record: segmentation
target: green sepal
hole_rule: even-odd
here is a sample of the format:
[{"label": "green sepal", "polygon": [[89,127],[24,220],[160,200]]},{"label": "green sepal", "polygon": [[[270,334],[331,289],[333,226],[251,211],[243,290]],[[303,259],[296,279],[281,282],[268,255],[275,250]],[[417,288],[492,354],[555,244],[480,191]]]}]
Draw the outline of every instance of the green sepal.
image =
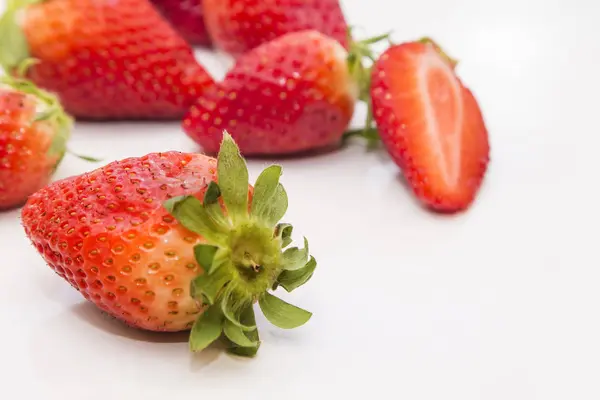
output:
[{"label": "green sepal", "polygon": [[202,302],[202,303],[211,305],[215,304],[218,296],[226,285],[233,279],[231,273],[224,268],[220,268],[210,275],[205,273],[196,277],[191,281],[190,292],[191,297]]},{"label": "green sepal", "polygon": [[29,45],[23,29],[18,25],[18,13],[24,8],[29,5],[41,1],[39,0],[8,0],[4,13],[0,19],[0,64],[7,74],[10,74],[21,65],[22,62],[30,57]]},{"label": "green sepal", "polygon": [[259,298],[259,305],[265,317],[274,325],[284,329],[292,329],[300,326],[306,323],[311,318],[312,313],[288,303],[266,292]]},{"label": "green sepal", "polygon": [[203,203],[206,207],[206,205],[216,203],[218,199],[221,195],[221,193],[220,189],[218,185],[215,181],[211,181],[208,185],[203,199]]},{"label": "green sepal", "polygon": [[232,342],[242,347],[255,347],[257,344],[257,342],[251,340],[246,336],[244,332],[239,326],[235,324],[230,320],[226,318],[224,322],[223,330],[228,339]]},{"label": "green sepal", "polygon": [[303,268],[297,270],[291,271],[284,271],[279,275],[277,279],[277,283],[283,287],[287,292],[291,292],[301,286],[308,282],[312,276],[316,268],[317,264],[315,258],[311,256],[311,258],[306,264]]},{"label": "green sepal", "polygon": [[67,150],[66,151],[73,156],[80,159],[84,161],[96,163],[101,162],[104,160],[102,159],[90,156],[80,154],[76,153],[71,150],[67,148]]},{"label": "green sepal", "polygon": [[212,219],[207,212],[200,200],[193,196],[178,196],[170,199],[164,202],[164,206],[185,228],[202,236],[209,242],[218,244],[226,242],[224,233],[225,229]]},{"label": "green sepal", "polygon": [[218,185],[215,181],[211,181],[208,186],[204,196],[203,203],[207,213],[215,222],[219,226],[224,229],[232,227],[231,226],[230,222],[226,219],[218,199],[221,195],[220,189]]},{"label": "green sepal", "polygon": [[288,246],[292,242],[292,238],[293,226],[290,224],[285,223],[281,223],[276,226],[274,236],[280,239],[282,243],[281,247],[284,248]]},{"label": "green sepal", "polygon": [[[277,166],[270,167],[260,176],[254,189],[253,204],[248,207],[248,182],[239,179],[240,175],[247,175],[247,169],[238,149],[232,138],[225,131],[217,166],[217,182],[209,183],[201,200],[193,196],[181,196],[165,202],[164,206],[186,228],[204,237],[205,241],[195,247],[195,255],[204,273],[192,280],[190,291],[192,297],[211,311],[197,323],[212,326],[216,320],[221,321],[221,331],[214,329],[204,336],[199,334],[194,348],[201,348],[224,332],[224,340],[230,344],[229,352],[244,356],[255,356],[260,343],[254,315],[253,305],[257,300],[267,319],[276,326],[289,329],[302,325],[311,318],[312,314],[275,297],[267,292],[272,287],[277,287],[279,277],[289,292],[309,280],[316,266],[316,260],[308,261],[308,240],[304,239],[304,248],[285,249],[291,244],[292,225],[277,222],[286,214],[288,202],[287,195],[279,180],[281,169]],[[225,223],[218,221],[221,214]],[[217,308],[219,314],[211,317]]]},{"label": "green sepal", "polygon": [[376,61],[377,58],[371,48],[372,45],[384,40],[389,39],[391,33],[387,33],[370,38],[358,41],[353,40],[351,30],[353,28],[349,28],[348,33],[350,44],[347,59],[348,70],[359,88],[359,99],[367,102],[370,97],[371,75],[371,68],[366,65],[365,61],[372,63]]},{"label": "green sepal", "polygon": [[195,258],[197,262],[203,269],[207,274],[211,274],[220,265],[218,262],[215,266],[214,259],[219,247],[206,244],[199,244],[194,247],[194,252]]},{"label": "green sepal", "polygon": [[304,248],[300,249],[297,247],[290,248],[286,250],[283,254],[283,269],[291,271],[296,270],[304,267],[308,260],[309,252],[308,240],[304,236]]},{"label": "green sepal", "polygon": [[[230,347],[228,348],[228,352],[237,355],[247,357],[254,357],[257,353],[260,346],[260,340],[258,330],[248,331],[242,333],[252,342],[257,344],[249,347],[243,347],[239,346],[232,342]],[[248,326],[252,325],[256,325],[254,310],[252,306],[251,306],[244,309],[241,315],[240,319],[243,324]]]},{"label": "green sepal", "polygon": [[239,328],[244,331],[249,331],[257,329],[256,325],[248,326],[242,323],[236,315],[237,310],[241,308],[243,310],[250,305],[251,308],[251,303],[248,305],[240,304],[235,302],[235,299],[231,296],[231,292],[226,292],[221,303],[222,311],[228,321],[229,321],[233,324]]},{"label": "green sepal", "polygon": [[224,316],[221,311],[220,307],[213,306],[204,311],[196,320],[193,325],[190,333],[189,344],[191,351],[195,352],[203,350],[220,337],[222,332]]},{"label": "green sepal", "polygon": [[241,155],[239,149],[228,132],[224,130],[222,144],[218,156],[217,172],[219,185],[222,197],[227,209],[229,215],[234,224],[238,223],[247,218],[248,212],[248,202],[249,176],[245,161]]},{"label": "green sepal", "polygon": [[368,106],[367,114],[365,124],[366,125],[362,128],[346,131],[342,137],[342,141],[345,142],[350,139],[354,137],[359,137],[366,140],[367,144],[367,148],[372,150],[376,148],[380,143],[380,136],[379,131],[375,126],[373,114],[372,103],[369,98],[366,102]]},{"label": "green sepal", "polygon": [[281,184],[278,184],[274,194],[270,202],[270,206],[267,213],[263,214],[262,221],[268,226],[274,226],[282,219],[286,212],[288,207],[288,199],[287,194],[284,188]]},{"label": "green sepal", "polygon": [[49,109],[51,110],[47,110],[37,113],[33,120],[33,122],[39,122],[48,120],[52,117],[53,113],[53,110]]},{"label": "green sepal", "polygon": [[278,165],[273,165],[264,169],[257,179],[254,188],[253,197],[251,207],[251,216],[261,221],[265,217],[269,220],[268,216],[273,213],[271,209],[273,206],[277,207],[277,204],[272,203],[271,200],[275,195],[278,189],[279,181],[283,169]]},{"label": "green sepal", "polygon": [[50,147],[48,151],[49,154],[55,154],[60,156],[64,155],[67,150],[67,142],[69,141],[71,126],[59,126],[56,134],[53,139]]}]

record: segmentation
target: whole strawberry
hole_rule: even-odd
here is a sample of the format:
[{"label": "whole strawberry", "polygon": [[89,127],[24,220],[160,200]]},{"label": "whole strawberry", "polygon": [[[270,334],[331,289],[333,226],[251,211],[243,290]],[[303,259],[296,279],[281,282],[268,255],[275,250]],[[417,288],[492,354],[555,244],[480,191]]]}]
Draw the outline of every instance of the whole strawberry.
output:
[{"label": "whole strawberry", "polygon": [[178,331],[191,329],[190,344],[192,350],[201,350],[225,333],[233,352],[244,355],[255,355],[259,342],[252,305],[257,301],[267,320],[283,328],[293,328],[306,322],[312,314],[279,299],[268,292],[282,285],[288,292],[305,283],[312,275],[316,265],[314,258],[309,258],[306,239],[303,249],[290,247],[292,226],[278,222],[286,212],[288,201],[285,190],[279,182],[281,167],[274,165],[266,168],[258,178],[253,189],[249,186],[246,165],[231,137],[225,133],[218,160],[199,154],[169,152],[122,160],[86,174],[56,182],[31,196],[22,213],[23,226],[27,235],[51,268],[97,306],[131,326],[154,331]]},{"label": "whole strawberry", "polygon": [[204,0],[204,9],[206,25],[215,45],[227,52],[238,55],[288,33],[306,30],[316,30],[337,40],[344,47],[348,47],[348,27],[338,0]]},{"label": "whole strawberry", "polygon": [[190,44],[207,46],[211,44],[210,38],[205,26],[203,8],[203,0],[152,0],[153,3],[161,13],[172,25],[183,38],[187,40]]},{"label": "whole strawberry", "polygon": [[290,154],[327,147],[339,142],[353,115],[355,103],[359,95],[359,85],[348,66],[348,53],[337,41],[316,31],[304,31],[287,34],[260,46],[242,56],[221,83],[201,95],[184,119],[183,127],[187,134],[211,154],[217,152],[223,129],[227,129],[234,138],[245,156],[281,154]]},{"label": "whole strawberry", "polygon": [[78,118],[97,119],[176,119],[181,117],[200,93],[212,83],[212,79],[195,60],[191,48],[173,29],[147,0],[26,0],[12,0],[0,23],[0,62],[6,71],[11,71],[26,58],[33,57],[39,62],[29,69],[28,77],[38,85],[57,94],[67,112]]},{"label": "whole strawberry", "polygon": [[373,66],[371,93],[373,114],[381,138],[393,160],[400,166],[409,185],[421,203],[437,211],[454,212],[468,208],[475,199],[487,170],[490,149],[487,129],[479,105],[470,90],[464,86],[453,70],[456,62],[448,57],[430,38],[390,47]]},{"label": "whole strawberry", "polygon": [[41,90],[27,80],[1,76],[0,81],[0,210],[22,206],[30,195],[48,183],[66,151],[66,143],[70,135],[72,120],[63,110],[57,99],[49,93]]}]

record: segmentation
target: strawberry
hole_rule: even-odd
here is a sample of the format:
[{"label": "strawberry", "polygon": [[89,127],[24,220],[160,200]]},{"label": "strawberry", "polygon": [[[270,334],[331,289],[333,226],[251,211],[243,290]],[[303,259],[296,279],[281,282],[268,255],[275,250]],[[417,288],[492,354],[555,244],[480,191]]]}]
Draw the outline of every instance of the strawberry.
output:
[{"label": "strawberry", "polygon": [[204,9],[206,26],[216,46],[236,56],[290,32],[294,32],[306,30],[316,30],[339,41],[344,47],[348,47],[348,28],[338,0],[204,0]]},{"label": "strawberry", "polygon": [[359,94],[359,86],[348,66],[348,53],[338,42],[316,31],[301,31],[287,34],[256,48],[242,56],[221,83],[203,93],[184,119],[183,128],[189,136],[202,146],[207,153],[217,152],[223,128],[229,130],[245,156],[281,154],[291,154],[326,147],[339,142],[353,115],[355,102]]},{"label": "strawberry", "polygon": [[29,81],[19,78],[3,76],[0,79],[0,209],[8,209],[20,206],[25,203],[27,197],[47,184],[66,151],[66,143],[70,135],[72,120],[63,110],[57,99],[49,93],[39,89]]},{"label": "strawberry", "polygon": [[183,38],[187,40],[190,44],[207,46],[211,44],[211,40],[205,26],[203,8],[203,0],[152,0],[153,4],[161,13],[173,26]]},{"label": "strawberry", "polygon": [[218,159],[199,154],[168,152],[114,162],[88,173],[56,182],[32,195],[21,213],[25,233],[52,269],[98,307],[131,326],[152,331],[179,331],[191,329],[190,346],[193,351],[202,350],[224,333],[234,354],[255,355],[259,342],[252,305],[257,301],[267,320],[282,328],[292,328],[302,325],[312,314],[285,302],[268,292],[280,286],[290,292],[312,277],[317,262],[308,255],[308,245],[305,238],[304,248],[290,247],[292,225],[277,222],[285,214],[288,203],[286,192],[280,183],[281,167],[273,164],[260,174],[254,187],[249,188],[246,164],[231,136],[225,133]]},{"label": "strawberry", "polygon": [[424,205],[438,211],[453,212],[466,209],[474,201],[486,172],[489,159],[488,133],[479,105],[470,90],[465,87],[454,71],[456,62],[451,59],[429,38],[390,47],[373,66],[371,89],[373,115],[383,143],[394,161],[400,166],[405,177],[416,196]]},{"label": "strawberry", "polygon": [[212,79],[196,61],[189,46],[160,15],[147,0],[121,0],[117,2],[109,0],[11,0],[0,24],[0,62],[6,71],[11,71],[26,58],[34,58],[39,62],[29,70],[28,77],[39,86],[57,94],[67,112],[78,118],[97,119],[176,119],[181,117],[200,93],[212,83]]}]

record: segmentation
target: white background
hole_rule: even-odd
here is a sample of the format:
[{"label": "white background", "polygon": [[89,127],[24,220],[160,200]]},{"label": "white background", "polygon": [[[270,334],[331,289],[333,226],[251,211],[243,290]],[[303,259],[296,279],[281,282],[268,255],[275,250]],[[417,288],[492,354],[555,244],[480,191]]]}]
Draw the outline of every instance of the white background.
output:
[{"label": "white background", "polygon": [[[286,218],[308,237],[320,267],[310,283],[287,298],[315,313],[313,319],[299,330],[281,331],[260,320],[263,344],[256,360],[241,360],[212,349],[195,357],[188,353],[185,334],[161,335],[133,331],[105,317],[50,270],[24,237],[16,211],[0,215],[0,248],[3,258],[0,269],[1,398],[20,399],[32,394],[37,399],[150,399],[175,398],[266,399],[356,398],[421,400],[600,399],[600,263],[598,253],[599,187],[600,29],[600,2],[584,0],[419,0],[348,0],[343,2],[349,22],[363,27],[365,35],[394,29],[396,42],[431,35],[453,56],[460,60],[459,73],[480,101],[490,132],[492,161],[478,200],[468,212],[452,217],[437,216],[421,209],[401,183],[396,166],[381,152],[366,152],[359,142],[331,155],[284,161],[284,183],[292,201]],[[196,146],[180,131],[178,123],[78,123],[71,144],[73,150],[112,160],[164,150],[198,151]],[[77,174],[96,167],[67,156],[55,178]],[[200,59],[219,77],[227,61],[199,53]],[[251,161],[253,178],[267,161]],[[355,116],[358,124],[365,115],[361,107]]]}]

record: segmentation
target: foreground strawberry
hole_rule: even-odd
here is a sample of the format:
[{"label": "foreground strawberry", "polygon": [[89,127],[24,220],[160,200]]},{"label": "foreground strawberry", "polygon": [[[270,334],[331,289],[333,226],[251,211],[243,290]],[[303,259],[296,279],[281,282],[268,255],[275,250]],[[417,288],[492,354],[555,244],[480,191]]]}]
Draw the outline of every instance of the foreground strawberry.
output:
[{"label": "foreground strawberry", "polygon": [[204,9],[206,25],[215,45],[232,54],[239,55],[260,45],[291,32],[306,30],[316,30],[337,40],[343,47],[348,47],[348,28],[338,0],[204,0]]},{"label": "foreground strawberry", "polygon": [[260,46],[241,57],[219,85],[204,93],[186,116],[183,125],[187,134],[210,153],[216,152],[220,143],[223,129],[229,130],[245,156],[283,154],[290,154],[327,147],[339,142],[353,115],[355,102],[359,96],[359,83],[348,65],[348,52],[336,41],[316,31],[302,31],[288,34]]},{"label": "foreground strawberry", "polygon": [[31,196],[21,215],[26,234],[53,270],[100,308],[134,327],[157,331],[179,331],[192,328],[190,342],[192,350],[201,350],[219,337],[223,331],[235,353],[253,356],[259,345],[252,304],[257,301],[267,320],[280,327],[291,328],[304,324],[310,317],[310,313],[282,301],[268,292],[280,285],[290,291],[305,283],[311,276],[316,266],[314,258],[309,258],[306,238],[303,249],[290,247],[292,225],[277,222],[286,212],[288,201],[285,190],[279,182],[281,167],[274,165],[266,168],[258,178],[249,199],[248,171],[238,149],[229,135],[225,133],[218,160],[203,155],[169,152],[122,160],[86,174],[57,182]]},{"label": "foreground strawberry", "polygon": [[39,62],[29,70],[28,77],[39,86],[57,93],[67,112],[78,118],[101,119],[179,119],[200,93],[213,81],[195,60],[191,48],[173,29],[147,0],[12,0],[0,23],[0,63],[5,70],[11,71],[26,58],[33,57]]},{"label": "foreground strawberry", "polygon": [[184,39],[186,39],[190,44],[207,46],[211,44],[210,38],[205,26],[203,8],[203,0],[151,0],[161,13],[172,25]]},{"label": "foreground strawberry", "polygon": [[66,145],[72,126],[71,118],[65,113],[57,99],[49,93],[41,90],[27,80],[2,76],[0,80],[0,209],[10,209],[24,204],[28,196],[47,184],[66,151]]},{"label": "foreground strawberry", "polygon": [[420,201],[435,210],[449,212],[462,210],[470,206],[477,194],[486,171],[489,159],[488,133],[478,104],[472,93],[462,83],[454,71],[455,63],[432,40],[424,39],[418,42],[406,43],[389,48],[373,66],[371,91],[373,113],[381,138],[392,158],[402,169],[409,184]]}]

